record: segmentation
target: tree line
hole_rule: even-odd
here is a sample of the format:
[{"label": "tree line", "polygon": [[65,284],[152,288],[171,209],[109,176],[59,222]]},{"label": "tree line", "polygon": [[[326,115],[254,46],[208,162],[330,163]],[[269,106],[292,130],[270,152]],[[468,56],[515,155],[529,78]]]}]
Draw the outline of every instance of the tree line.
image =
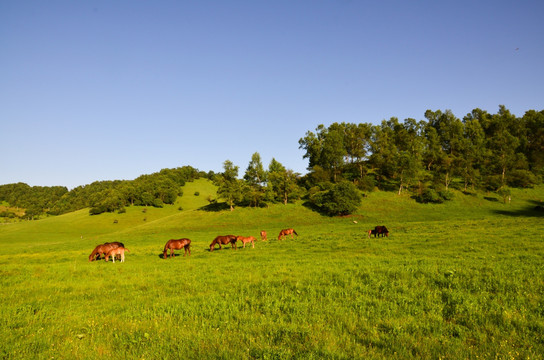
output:
[{"label": "tree line", "polygon": [[303,176],[285,167],[273,158],[266,170],[258,152],[254,153],[242,177],[239,176],[239,167],[226,159],[222,173],[204,172],[189,166],[164,170],[128,181],[99,181],[69,190],[64,187],[31,187],[23,183],[0,185],[0,201],[26,209],[25,218],[32,219],[44,214],[57,215],[89,207],[91,215],[116,211],[122,212],[126,206],[161,206],[175,203],[177,197],[182,195],[181,187],[188,181],[203,177],[213,180],[218,187],[217,199],[210,198],[210,208],[225,206],[232,210],[235,206],[265,206],[270,203],[286,203],[304,198],[308,206],[328,215],[348,214],[356,210],[362,199],[361,194],[376,189],[411,193],[416,200],[423,202],[440,202],[451,199],[451,187],[467,192],[480,190],[497,192],[504,196],[508,196],[510,187],[529,187],[542,182],[544,171],[544,111],[529,110],[520,118],[512,114],[503,105],[495,115],[477,108],[460,120],[449,110],[425,111],[425,120],[406,119],[402,122],[394,117],[375,125],[368,123],[334,123],[328,126],[320,125],[313,131],[309,131],[299,141],[299,148],[305,151],[303,158],[308,159],[308,173]]},{"label": "tree line", "polygon": [[148,175],[144,175],[132,180],[97,181],[87,185],[79,186],[69,191],[66,187],[58,186],[50,187],[30,186],[24,183],[9,184],[0,186],[0,201],[6,201],[10,206],[24,208],[25,212],[24,219],[34,219],[43,214],[58,215],[90,207],[90,214],[95,215],[105,212],[123,211],[126,206],[132,205],[161,207],[165,204],[173,204],[182,193],[181,188],[185,183],[200,177],[209,175],[189,166],[172,169],[164,169],[159,172]]},{"label": "tree line", "polygon": [[348,181],[354,183],[359,188],[366,191],[376,188],[396,191],[400,194],[404,191],[410,191],[418,200],[440,200],[440,192],[447,199],[448,190],[453,186],[465,192],[479,190],[507,193],[509,187],[530,187],[541,182],[544,171],[544,111],[529,110],[520,118],[513,115],[503,105],[495,115],[476,108],[460,120],[450,111],[425,111],[425,120],[417,121],[411,118],[400,121],[394,117],[378,125],[345,123],[334,123],[327,127],[319,125],[315,132],[309,131],[299,141],[300,148],[305,150],[304,158],[309,160],[309,178],[311,186],[321,187],[329,182]]}]

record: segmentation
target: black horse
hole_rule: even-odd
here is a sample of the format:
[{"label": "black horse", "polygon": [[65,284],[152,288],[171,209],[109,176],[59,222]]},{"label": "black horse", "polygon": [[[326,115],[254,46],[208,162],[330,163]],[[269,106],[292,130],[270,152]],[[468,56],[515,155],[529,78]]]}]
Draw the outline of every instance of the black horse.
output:
[{"label": "black horse", "polygon": [[389,232],[386,226],[376,226],[375,229],[370,230],[369,229],[368,234],[369,239],[371,235],[377,236],[378,238],[381,234],[382,237],[387,236],[387,237],[389,236]]}]

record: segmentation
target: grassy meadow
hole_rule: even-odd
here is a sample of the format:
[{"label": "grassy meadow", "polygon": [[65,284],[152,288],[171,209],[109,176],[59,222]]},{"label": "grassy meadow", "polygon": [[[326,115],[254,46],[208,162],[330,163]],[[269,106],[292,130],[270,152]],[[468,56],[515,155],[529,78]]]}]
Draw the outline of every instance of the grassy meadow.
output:
[{"label": "grassy meadow", "polygon": [[[238,208],[233,211],[204,211],[207,195],[215,196],[215,187],[203,179],[188,183],[176,204],[158,208],[129,207],[125,214],[109,213],[91,217],[87,210],[39,220],[0,225],[0,359],[384,359],[541,359],[544,351],[544,214],[533,209],[544,200],[544,186],[529,190],[512,190],[512,201],[506,204],[492,194],[465,195],[456,191],[454,200],[436,205],[418,204],[408,196],[385,192],[369,193],[358,213],[348,217],[323,217],[300,204],[274,205],[268,208]],[[259,230],[268,230],[269,240],[235,251],[229,245],[210,253],[208,247],[215,236],[229,234],[259,237]],[[88,256],[97,244],[121,240],[129,250],[124,263],[88,262]],[[167,239],[183,237],[192,239],[191,257],[160,258]],[[366,231],[377,225],[388,225],[390,238],[367,238]],[[294,227],[300,236],[280,241],[276,240],[281,228]]]}]

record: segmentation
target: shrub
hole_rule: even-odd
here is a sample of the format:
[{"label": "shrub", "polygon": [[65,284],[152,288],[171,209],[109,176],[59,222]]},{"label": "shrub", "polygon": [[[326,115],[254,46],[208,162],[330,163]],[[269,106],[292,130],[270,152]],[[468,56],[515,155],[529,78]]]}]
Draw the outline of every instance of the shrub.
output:
[{"label": "shrub", "polygon": [[360,190],[366,191],[368,192],[373,191],[376,185],[375,178],[372,176],[367,175],[358,181],[357,186]]},{"label": "shrub", "polygon": [[538,179],[532,172],[525,170],[513,170],[507,178],[508,185],[512,187],[527,188],[533,187],[534,185],[538,184]]},{"label": "shrub", "polygon": [[0,217],[10,218],[11,219],[16,217],[16,214],[10,211],[4,211],[0,212]]},{"label": "shrub", "polygon": [[98,215],[102,213],[106,212],[106,210],[104,206],[100,205],[93,207],[89,210],[89,214],[92,215]]},{"label": "shrub", "polygon": [[511,195],[511,189],[506,186],[504,186],[497,190],[497,193],[503,198],[503,202],[505,203],[510,199]]},{"label": "shrub", "polygon": [[421,203],[443,203],[444,199],[433,189],[428,188],[424,190],[422,194],[416,197],[416,201],[420,202]]},{"label": "shrub", "polygon": [[328,215],[345,215],[353,213],[360,205],[362,201],[362,197],[360,191],[350,182],[345,181],[332,185],[330,189],[323,191],[316,192],[312,195],[310,195],[310,202],[321,211]]},{"label": "shrub", "polygon": [[438,193],[441,198],[446,201],[452,200],[454,198],[454,194],[452,191],[446,190],[441,190],[443,191],[439,191]]}]

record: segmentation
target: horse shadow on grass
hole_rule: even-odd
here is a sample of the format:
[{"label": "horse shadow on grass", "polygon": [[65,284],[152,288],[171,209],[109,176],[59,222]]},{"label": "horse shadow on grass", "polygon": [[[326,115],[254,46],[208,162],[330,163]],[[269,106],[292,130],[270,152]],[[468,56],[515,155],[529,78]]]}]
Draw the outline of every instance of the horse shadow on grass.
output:
[{"label": "horse shadow on grass", "polygon": [[[170,254],[169,251],[166,257],[164,257],[163,253],[161,253],[157,256],[162,259],[166,259],[170,258]],[[180,253],[174,253],[173,258],[179,257],[183,257],[184,256],[184,252],[183,251]],[[189,257],[189,255],[188,253],[186,257]]]},{"label": "horse shadow on grass", "polygon": [[210,253],[213,252],[218,251],[229,250],[238,250],[243,249],[243,247],[242,246],[238,246],[236,249],[234,246],[229,246],[223,245],[221,249],[217,247],[215,247],[213,251],[208,247],[207,247],[203,250],[206,251]]},{"label": "horse shadow on grass", "polygon": [[535,200],[529,200],[527,205],[521,209],[511,210],[502,210],[498,209],[493,211],[495,214],[516,217],[544,217],[544,202]]}]

